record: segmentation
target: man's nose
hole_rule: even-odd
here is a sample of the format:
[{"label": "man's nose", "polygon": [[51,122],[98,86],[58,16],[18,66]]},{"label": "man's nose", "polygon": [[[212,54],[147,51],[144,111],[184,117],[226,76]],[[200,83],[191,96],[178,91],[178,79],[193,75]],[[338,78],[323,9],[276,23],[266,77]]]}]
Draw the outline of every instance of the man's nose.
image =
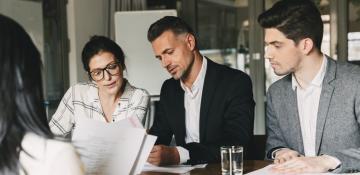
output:
[{"label": "man's nose", "polygon": [[165,69],[169,64],[170,62],[168,58],[167,57],[163,57],[161,60],[162,65]]},{"label": "man's nose", "polygon": [[267,46],[264,48],[264,58],[267,59],[272,59],[271,49]]}]

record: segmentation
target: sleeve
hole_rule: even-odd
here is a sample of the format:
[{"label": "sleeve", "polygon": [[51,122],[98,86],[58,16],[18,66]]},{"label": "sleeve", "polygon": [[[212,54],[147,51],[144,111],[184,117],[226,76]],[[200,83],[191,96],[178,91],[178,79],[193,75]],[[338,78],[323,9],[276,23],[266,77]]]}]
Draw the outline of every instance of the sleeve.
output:
[{"label": "sleeve", "polygon": [[270,88],[267,95],[266,108],[266,131],[267,135],[266,150],[266,159],[273,159],[272,154],[275,151],[281,148],[285,148],[287,147],[283,140],[283,138],[282,134],[280,130],[279,122],[278,122],[276,114],[273,107],[272,96],[272,92],[271,88]]},{"label": "sleeve", "polygon": [[[336,170],[336,172],[345,173],[349,173],[360,172],[360,147],[356,147],[358,148],[352,148],[338,151],[334,153],[328,153],[330,154],[324,153],[326,154],[333,157],[338,159],[341,163],[340,167]],[[357,132],[360,132],[360,90],[357,90],[355,96],[354,113],[356,121],[359,127]]]},{"label": "sleeve", "polygon": [[158,144],[169,145],[172,139],[173,133],[170,128],[169,122],[167,121],[165,109],[166,102],[166,96],[163,94],[169,94],[166,92],[166,82],[162,85],[160,96],[160,101],[156,103],[155,104],[155,109],[154,121],[152,126],[149,131],[149,135],[150,134],[157,136],[157,140],[155,144]]},{"label": "sleeve", "polygon": [[134,114],[144,126],[145,123],[147,114],[149,109],[150,101],[150,96],[148,92],[146,90],[142,89],[137,89],[133,95],[132,99],[134,108],[131,110],[135,113]]},{"label": "sleeve", "polygon": [[253,134],[254,110],[255,103],[253,99],[252,85],[250,77],[244,74],[240,75],[231,82],[234,82],[228,93],[229,95],[223,98],[228,98],[226,106],[223,113],[222,120],[223,124],[220,136],[220,141],[216,143],[209,143],[205,144],[201,143],[187,143],[184,147],[189,150],[190,156],[190,161],[187,163],[193,164],[212,163],[216,162],[220,162],[220,146],[227,145],[242,145],[246,149],[249,144],[251,138]]},{"label": "sleeve", "polygon": [[179,153],[180,160],[180,164],[181,164],[188,163],[186,162],[190,159],[189,152],[189,151],[184,148],[180,146],[176,146],[176,148]]},{"label": "sleeve", "polygon": [[74,87],[70,87],[63,97],[59,104],[59,105],[56,111],[53,115],[49,123],[49,126],[53,134],[59,136],[66,137],[70,136],[74,125],[74,107],[73,103]]},{"label": "sleeve", "polygon": [[68,144],[66,144],[63,148],[59,150],[59,151],[54,157],[50,157],[49,160],[48,170],[51,171],[46,174],[59,175],[84,175],[85,173],[84,166],[81,161],[78,154],[77,153],[72,145]]}]

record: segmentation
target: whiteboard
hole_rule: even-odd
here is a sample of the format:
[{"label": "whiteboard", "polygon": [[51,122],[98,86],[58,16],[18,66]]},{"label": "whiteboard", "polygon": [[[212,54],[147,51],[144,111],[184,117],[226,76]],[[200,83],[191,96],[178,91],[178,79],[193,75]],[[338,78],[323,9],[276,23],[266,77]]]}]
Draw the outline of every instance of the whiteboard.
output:
[{"label": "whiteboard", "polygon": [[124,74],[131,84],[137,87],[146,89],[151,95],[155,96],[160,94],[161,86],[164,81],[170,77],[168,73],[161,65],[158,59],[156,59],[152,49],[151,44],[147,39],[147,32],[149,27],[152,23],[165,16],[177,16],[176,10],[153,10],[151,11],[123,11],[115,13],[115,35],[116,41],[124,51],[125,55],[125,64],[127,68],[127,72]]}]

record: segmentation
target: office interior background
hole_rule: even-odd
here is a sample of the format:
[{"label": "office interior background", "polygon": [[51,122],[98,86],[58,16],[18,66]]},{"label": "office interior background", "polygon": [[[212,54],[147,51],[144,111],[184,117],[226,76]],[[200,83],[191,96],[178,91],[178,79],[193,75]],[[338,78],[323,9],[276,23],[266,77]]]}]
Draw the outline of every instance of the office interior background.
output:
[{"label": "office interior background", "polygon": [[[280,78],[274,75],[270,65],[264,57],[263,31],[257,23],[257,16],[263,11],[271,7],[277,0],[0,0],[0,13],[11,17],[23,25],[34,41],[42,54],[43,64],[45,103],[49,118],[54,113],[63,95],[70,86],[82,81],[88,81],[88,77],[82,68],[81,57],[81,51],[86,41],[93,35],[105,35],[115,40],[114,31],[114,11],[136,11],[149,10],[176,9],[178,15],[190,24],[198,35],[199,47],[202,53],[217,62],[234,68],[242,70],[252,76],[254,97],[256,102],[254,135],[265,136],[265,113],[266,91],[270,84]],[[356,64],[360,64],[360,0],[314,0],[321,12],[324,23],[324,34],[322,48],[324,53],[339,61],[348,61]],[[149,114],[148,126],[150,127],[154,109],[153,105]],[[151,103],[155,104],[158,99],[155,95]],[[156,59],[151,54],[148,59]],[[148,79],[154,78],[143,75]]]}]

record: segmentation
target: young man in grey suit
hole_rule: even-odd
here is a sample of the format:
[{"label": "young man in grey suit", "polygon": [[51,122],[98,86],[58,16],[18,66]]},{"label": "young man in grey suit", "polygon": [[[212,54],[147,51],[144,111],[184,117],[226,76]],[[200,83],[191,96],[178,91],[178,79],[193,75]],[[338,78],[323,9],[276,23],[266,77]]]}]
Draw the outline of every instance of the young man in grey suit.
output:
[{"label": "young man in grey suit", "polygon": [[278,2],[271,8],[260,15],[257,20],[265,30],[265,57],[269,60],[274,71],[278,75],[286,75],[270,86],[267,96],[266,123],[268,138],[266,148],[268,159],[274,159],[275,166],[271,170],[280,173],[297,173],[334,171],[339,172],[351,172],[360,171],[360,67],[346,63],[338,63],[321,52],[321,44],[323,33],[323,23],[319,11],[313,2],[307,0],[289,1],[284,0]]},{"label": "young man in grey suit", "polygon": [[[155,113],[154,123],[149,132],[151,134],[158,136],[156,144],[153,148],[147,162],[157,165],[180,164],[178,163],[200,164],[205,163],[220,162],[220,146],[227,145],[241,145],[246,148],[253,134],[254,106],[251,81],[249,76],[242,72],[214,62],[200,54],[197,44],[194,32],[181,18],[170,16],[166,16],[153,23],[148,30],[148,39],[151,43],[155,56],[166,70],[170,73],[172,77],[164,82],[161,89],[159,105]],[[169,144],[174,135],[177,146],[169,146]]]}]

